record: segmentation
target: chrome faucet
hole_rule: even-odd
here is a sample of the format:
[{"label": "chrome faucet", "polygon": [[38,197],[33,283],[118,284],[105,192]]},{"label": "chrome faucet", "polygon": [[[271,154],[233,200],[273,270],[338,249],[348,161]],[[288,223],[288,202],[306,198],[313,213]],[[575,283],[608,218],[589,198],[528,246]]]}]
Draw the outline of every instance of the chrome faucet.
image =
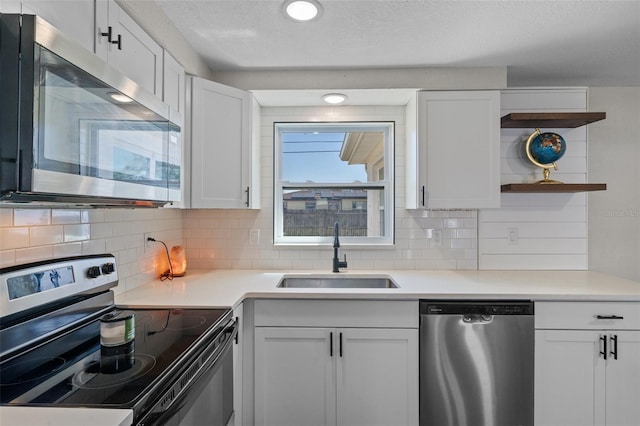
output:
[{"label": "chrome faucet", "polygon": [[338,222],[335,222],[334,227],[334,241],[333,246],[334,250],[333,263],[333,272],[336,273],[340,272],[340,268],[347,268],[346,253],[344,257],[344,261],[340,261],[338,257],[338,248],[340,247],[339,236],[339,226]]}]

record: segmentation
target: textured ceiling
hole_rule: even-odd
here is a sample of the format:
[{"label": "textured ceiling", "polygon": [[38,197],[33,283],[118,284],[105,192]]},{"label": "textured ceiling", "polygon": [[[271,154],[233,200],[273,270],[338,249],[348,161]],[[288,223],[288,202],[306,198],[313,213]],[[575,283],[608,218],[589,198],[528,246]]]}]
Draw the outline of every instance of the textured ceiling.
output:
[{"label": "textured ceiling", "polygon": [[565,0],[551,1],[520,0],[476,1],[436,0],[320,0],[324,11],[319,19],[304,24],[288,20],[282,13],[283,1],[261,0],[155,0],[169,18],[214,71],[247,70],[378,68],[409,67],[458,67],[507,66],[509,86],[544,85],[640,86],[640,0],[618,1]]}]

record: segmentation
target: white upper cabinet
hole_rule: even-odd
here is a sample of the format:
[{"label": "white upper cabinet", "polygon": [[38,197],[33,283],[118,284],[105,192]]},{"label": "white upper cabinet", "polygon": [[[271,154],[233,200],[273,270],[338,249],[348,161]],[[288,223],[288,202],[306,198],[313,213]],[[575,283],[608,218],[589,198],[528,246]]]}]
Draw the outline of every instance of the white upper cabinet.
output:
[{"label": "white upper cabinet", "polygon": [[191,148],[190,183],[190,202],[186,207],[197,208],[228,208],[232,209],[251,208],[259,208],[259,149],[258,136],[253,130],[252,115],[259,119],[259,110],[251,93],[196,77],[188,77],[191,82],[190,137]]},{"label": "white upper cabinet", "polygon": [[94,29],[95,7],[94,0],[24,0],[21,2],[22,8],[22,13],[37,15],[61,31],[91,52],[94,52]]},{"label": "white upper cabinet", "polygon": [[406,198],[406,209],[427,208],[432,209],[447,208],[500,208],[500,92],[496,90],[479,90],[475,91],[422,91],[407,105]]},{"label": "white upper cabinet", "polygon": [[185,108],[185,71],[181,64],[168,52],[165,49],[163,60],[163,101],[180,114],[184,120]]},{"label": "white upper cabinet", "polygon": [[163,48],[155,41],[113,0],[96,0],[95,51],[97,55],[131,79],[152,93],[161,98],[162,94]]}]

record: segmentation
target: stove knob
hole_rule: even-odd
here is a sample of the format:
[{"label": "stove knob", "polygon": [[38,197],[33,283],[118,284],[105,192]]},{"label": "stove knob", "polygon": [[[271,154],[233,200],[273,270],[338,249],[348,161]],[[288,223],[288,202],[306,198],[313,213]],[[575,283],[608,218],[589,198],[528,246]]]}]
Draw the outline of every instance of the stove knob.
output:
[{"label": "stove knob", "polygon": [[87,271],[87,274],[89,278],[96,278],[101,275],[101,272],[100,267],[96,266],[91,266],[93,267],[89,267]]},{"label": "stove knob", "polygon": [[102,265],[101,270],[103,274],[110,274],[114,272],[115,271],[115,267],[114,263],[106,263]]}]

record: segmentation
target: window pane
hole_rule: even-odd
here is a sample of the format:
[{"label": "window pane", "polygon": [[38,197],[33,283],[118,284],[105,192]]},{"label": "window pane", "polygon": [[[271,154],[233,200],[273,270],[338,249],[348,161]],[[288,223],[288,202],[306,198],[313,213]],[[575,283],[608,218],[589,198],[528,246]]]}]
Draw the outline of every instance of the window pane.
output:
[{"label": "window pane", "polygon": [[369,166],[372,159],[378,161],[383,154],[384,142],[384,132],[288,132],[284,131],[282,135],[282,180],[290,182],[350,183],[357,182],[378,181],[377,176],[372,174]]},{"label": "window pane", "polygon": [[347,237],[380,237],[385,236],[384,223],[379,219],[384,213],[383,199],[384,188],[368,189],[353,189],[322,187],[324,188],[294,188],[288,187],[283,193],[283,236],[333,236],[335,222],[340,223],[340,235]]}]

